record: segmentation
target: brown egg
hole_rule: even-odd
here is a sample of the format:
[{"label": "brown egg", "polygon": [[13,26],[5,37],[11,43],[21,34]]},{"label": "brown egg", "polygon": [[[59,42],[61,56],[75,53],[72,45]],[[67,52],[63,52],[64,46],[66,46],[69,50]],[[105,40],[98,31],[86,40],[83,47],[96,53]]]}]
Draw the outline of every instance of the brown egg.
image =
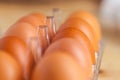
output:
[{"label": "brown egg", "polygon": [[28,23],[23,22],[21,23],[17,23],[11,26],[6,32],[4,36],[13,36],[17,37],[21,39],[27,44],[28,44],[28,40],[32,37],[36,37],[37,35],[36,29],[30,24]]},{"label": "brown egg", "polygon": [[[47,22],[43,23],[43,20],[45,21],[46,20],[46,17],[43,14],[40,14],[40,13],[32,13],[28,15],[23,17],[21,19],[17,21],[16,25],[18,23],[19,24],[19,23],[28,23],[31,24],[35,29],[36,30],[36,35],[41,35],[41,33],[42,33],[42,35],[44,35],[45,34],[45,35],[48,35],[48,33],[50,33],[51,32],[50,28],[48,28],[48,30],[46,34],[45,33],[43,33],[42,32],[39,34],[40,27],[42,27],[41,29],[43,28],[43,26],[45,26],[46,25],[47,27],[49,27],[49,26],[47,26]],[[42,40],[42,39],[44,39],[44,37],[46,37],[46,36],[42,36],[42,38],[41,39],[42,41],[41,42],[43,43],[43,47],[44,47],[44,45],[46,45],[47,42],[45,40]],[[45,18],[43,19],[43,18]],[[49,37],[49,36],[48,37]]]},{"label": "brown egg", "polygon": [[101,39],[101,33],[100,24],[95,16],[91,13],[87,11],[77,11],[75,12],[70,15],[70,18],[75,17],[79,18],[87,22],[93,30],[96,38],[97,38],[98,41],[102,40]]},{"label": "brown egg", "polygon": [[41,27],[42,25],[46,25],[48,28],[48,35],[50,39],[50,40],[54,37],[55,33],[55,28],[54,24],[55,26],[54,21],[54,17],[52,16],[46,16],[40,13],[32,13],[29,15],[27,16],[32,16],[36,17],[39,22],[39,26]]},{"label": "brown egg", "polygon": [[28,15],[34,16],[38,19],[40,19],[38,20],[42,23],[46,23],[46,16],[44,14],[37,12],[33,12],[35,13],[31,13]]},{"label": "brown egg", "polygon": [[24,76],[25,80],[29,80],[29,78],[31,74],[34,64],[34,61],[33,56],[30,52],[30,50],[29,52],[24,42],[21,40],[15,37],[9,36],[8,37],[4,37],[1,39],[0,40],[0,50],[4,50],[4,51],[8,52],[8,54],[12,56],[13,58],[14,56],[14,59],[18,61],[18,62],[21,66],[22,68],[22,72]]},{"label": "brown egg", "polygon": [[[36,31],[37,32],[38,32],[40,28],[39,27],[47,26],[48,28],[47,34],[49,38],[52,38],[54,36],[52,31],[54,30],[52,28],[51,30],[51,25],[46,23],[48,22],[47,21],[45,16],[44,17],[45,20],[44,21],[46,20],[46,22],[43,23],[42,21],[43,19],[42,20],[43,16],[42,17],[41,19],[40,16],[39,15],[41,14],[31,14],[26,16],[25,16],[21,18],[21,19],[16,22],[18,23],[15,23],[15,24],[23,22],[28,23],[35,27]],[[43,43],[45,43],[44,46],[46,43],[47,42],[43,40],[42,44]],[[37,17],[38,15],[39,17]],[[42,34],[44,34],[43,32]],[[45,35],[45,37],[46,37],[46,36]],[[42,37],[42,39],[43,39],[43,38]]]},{"label": "brown egg", "polygon": [[[35,51],[34,53],[35,50],[34,51],[32,50],[32,49],[36,49],[36,44],[37,43],[37,44],[41,44],[40,47],[41,51],[42,50],[41,54],[44,54],[42,53],[46,48],[46,46],[48,42],[47,41],[48,36],[46,39],[46,36],[43,35],[46,35],[44,28],[41,28],[39,31],[34,28],[33,26],[28,23],[21,22],[23,23],[17,23],[10,27],[7,31],[4,36],[14,36],[18,38],[19,38],[25,42],[28,47],[30,47],[31,51],[32,51],[33,51],[32,53],[34,54],[32,55],[38,55]],[[35,41],[37,42],[35,44],[34,42],[34,45],[31,46],[31,42],[33,42],[32,39],[33,38],[37,38],[40,37],[39,41]],[[42,33],[43,30],[44,33]],[[39,37],[38,35],[39,33]]]},{"label": "brown egg", "polygon": [[[51,41],[51,38],[53,38],[55,33],[54,31],[56,30],[53,30],[53,25],[55,25],[51,23],[54,23],[54,19],[53,21],[54,17],[52,16],[46,16],[41,13],[37,13],[39,12],[35,13],[32,13],[28,16],[33,16],[36,17],[39,21],[40,23],[40,27],[42,25],[46,25],[48,28],[48,35]],[[49,21],[50,19],[52,21]],[[49,17],[49,20],[48,19]],[[51,27],[51,25],[52,25],[52,26]],[[54,28],[55,28],[55,27],[54,26]]]},{"label": "brown egg", "polygon": [[0,80],[23,80],[23,78],[20,65],[19,65],[15,59],[11,56],[9,55],[10,54],[2,51],[0,51]]},{"label": "brown egg", "polygon": [[86,35],[82,32],[74,28],[70,27],[70,28],[65,29],[61,32],[60,32],[54,36],[56,37],[53,38],[53,42],[58,40],[62,38],[71,38],[75,40],[77,41],[75,42],[77,42],[84,47],[85,50],[86,48],[87,53],[89,53],[91,57],[93,65],[94,64],[96,64],[95,56],[94,52],[95,53],[94,49],[93,49],[92,45]]},{"label": "brown egg", "polygon": [[85,48],[73,39],[69,38],[63,38],[61,39],[60,39],[51,44],[46,51],[45,54],[46,55],[51,53],[62,52],[66,53],[70,55],[78,62],[79,62],[79,65],[83,67],[82,68],[84,71],[88,76],[92,76],[92,64],[91,55],[88,53],[87,52]]},{"label": "brown egg", "polygon": [[17,21],[17,23],[21,22],[25,22],[30,24],[36,28],[41,25],[45,25],[46,16],[40,13],[32,13],[30,14],[26,15],[28,16],[23,16],[22,18]]},{"label": "brown egg", "polygon": [[37,17],[30,15],[26,15],[28,16],[25,16],[18,20],[17,23],[24,22],[25,22],[30,24],[36,28],[40,26],[41,24],[42,26],[42,22],[40,21],[39,20]]},{"label": "brown egg", "polygon": [[98,42],[92,29],[89,24],[81,19],[77,18],[71,18],[65,22],[60,28],[58,32],[59,32],[67,28],[72,27],[77,29],[81,31],[87,36],[91,43],[95,51],[98,51]]},{"label": "brown egg", "polygon": [[35,68],[33,72],[32,79],[33,80],[88,80],[85,73],[84,72],[84,71],[80,65],[74,60],[75,59],[65,53],[57,52],[58,53],[50,54],[48,55],[43,58],[38,64]]}]

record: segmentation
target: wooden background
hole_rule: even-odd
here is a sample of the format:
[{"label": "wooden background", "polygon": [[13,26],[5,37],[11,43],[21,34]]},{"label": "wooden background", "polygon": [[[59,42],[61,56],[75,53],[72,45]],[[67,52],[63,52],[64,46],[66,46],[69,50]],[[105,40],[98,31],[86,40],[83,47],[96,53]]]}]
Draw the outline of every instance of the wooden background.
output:
[{"label": "wooden background", "polygon": [[[90,0],[88,1],[77,1],[59,2],[54,2],[41,3],[43,2],[35,3],[15,3],[9,2],[11,3],[4,2],[0,2],[0,35],[4,35],[3,34],[8,28],[11,25],[17,20],[21,17],[31,12],[41,12],[46,14],[47,15],[51,15],[52,11],[51,13],[52,8],[60,8],[62,11],[62,20],[64,21],[65,18],[72,12],[79,9],[79,10],[82,9],[87,10],[91,12],[97,16],[98,16],[98,4],[97,6],[96,2],[91,2]],[[102,61],[101,72],[99,76],[99,80],[120,80],[120,61],[119,63],[120,59],[120,39],[118,39],[118,36],[110,34],[108,35],[104,30],[103,33],[103,37],[105,41],[105,45],[104,54]]]}]

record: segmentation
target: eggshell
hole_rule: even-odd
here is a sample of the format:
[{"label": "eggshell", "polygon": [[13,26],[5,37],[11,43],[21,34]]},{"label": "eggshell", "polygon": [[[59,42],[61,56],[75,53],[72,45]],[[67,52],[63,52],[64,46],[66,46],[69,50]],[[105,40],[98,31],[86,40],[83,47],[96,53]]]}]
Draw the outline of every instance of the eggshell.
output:
[{"label": "eggshell", "polygon": [[28,16],[24,16],[17,21],[16,23],[25,22],[30,24],[36,28],[40,26],[41,24],[42,26],[42,22],[36,17],[31,15],[26,15]]},{"label": "eggshell", "polygon": [[46,16],[44,14],[40,13],[31,13],[27,15],[25,16],[24,16],[17,21],[16,23],[23,22],[29,23],[30,24],[36,28],[40,26],[41,25],[45,25],[46,21]]},{"label": "eggshell", "polygon": [[31,74],[32,70],[34,66],[34,61],[33,56],[30,52],[29,50],[28,52],[28,49],[24,42],[21,40],[15,37],[9,36],[8,37],[4,37],[1,39],[0,40],[0,50],[4,50],[4,51],[8,52],[8,54],[12,56],[17,62],[18,60],[18,62],[20,65],[22,69],[22,73],[24,76],[25,80],[29,80],[29,78]]},{"label": "eggshell", "polygon": [[89,24],[81,19],[77,18],[71,18],[65,22],[60,28],[58,32],[58,33],[67,28],[72,27],[77,29],[83,32],[88,38],[93,46],[94,50],[97,51],[98,51],[99,47],[98,49],[98,42],[92,29]]},{"label": "eggshell", "polygon": [[39,19],[40,22],[46,24],[46,16],[44,14],[37,12],[33,12],[35,13],[31,13],[28,15],[34,16]]},{"label": "eggshell", "polygon": [[33,80],[87,80],[86,77],[86,73],[85,75],[84,71],[80,65],[79,67],[79,64],[70,56],[66,54],[68,53],[59,52],[58,53],[50,54],[44,57],[35,68],[33,72],[32,79]]},{"label": "eggshell", "polygon": [[60,32],[54,36],[56,37],[53,38],[53,42],[63,38],[72,38],[73,39],[77,42],[84,47],[85,50],[86,48],[87,53],[89,53],[91,57],[93,65],[94,64],[96,64],[95,56],[94,52],[95,54],[95,50],[94,50],[92,45],[86,35],[82,32],[74,28],[70,27],[70,28],[65,29],[61,32]]},{"label": "eggshell", "polygon": [[51,53],[51,54],[57,52],[62,52],[66,53],[70,55],[78,62],[79,62],[79,65],[83,67],[82,68],[87,75],[90,76],[92,75],[92,64],[91,55],[88,53],[87,52],[85,48],[83,48],[83,46],[78,43],[73,39],[69,38],[64,38],[60,39],[51,44],[45,52],[45,55],[44,56]]},{"label": "eggshell", "polygon": [[32,37],[37,37],[37,32],[35,31],[37,31],[33,26],[28,23],[23,22],[21,23],[17,23],[11,26],[6,32],[4,36],[13,36],[17,37],[21,39],[27,44],[28,44],[28,40]]},{"label": "eggshell", "polygon": [[71,14],[70,17],[70,18],[75,17],[79,18],[87,22],[93,30],[96,38],[97,38],[98,41],[102,40],[101,39],[101,33],[100,24],[98,20],[95,16],[96,15],[94,15],[91,13],[90,12],[81,10],[82,11],[77,11]]},{"label": "eggshell", "polygon": [[0,50],[0,80],[23,80],[22,71],[21,73],[22,70],[19,64],[18,62],[17,64],[17,62],[13,57],[9,55],[10,54]]},{"label": "eggshell", "polygon": [[[33,26],[28,23],[23,22],[21,23],[17,23],[10,27],[7,31],[4,36],[14,36],[24,41],[29,48],[30,46],[30,49],[36,49],[36,44],[40,44],[40,46],[39,46],[42,52],[41,54],[43,54],[43,53],[48,45],[48,43],[46,39],[48,39],[49,41],[49,39],[45,32],[44,33],[42,32],[44,28],[43,28],[41,32],[41,30],[39,31],[33,27]],[[37,40],[35,44],[34,42],[34,45],[31,46],[30,42],[31,44],[32,40],[31,39],[33,38],[39,38],[39,39],[38,43]],[[37,55],[37,54],[33,52],[33,55]]]}]

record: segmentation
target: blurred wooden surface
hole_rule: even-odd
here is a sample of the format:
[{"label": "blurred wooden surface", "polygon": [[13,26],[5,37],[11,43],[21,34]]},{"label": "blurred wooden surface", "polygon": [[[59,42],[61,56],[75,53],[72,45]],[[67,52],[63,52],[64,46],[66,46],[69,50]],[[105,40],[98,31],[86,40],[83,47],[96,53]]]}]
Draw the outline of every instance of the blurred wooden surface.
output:
[{"label": "blurred wooden surface", "polygon": [[[51,15],[51,12],[52,8],[58,7],[56,8],[61,8],[63,14],[62,16],[63,20],[72,12],[79,9],[82,9],[90,11],[97,15],[97,7],[96,3],[88,1],[88,2],[79,1],[75,2],[74,1],[72,2],[68,1],[70,2],[64,2],[46,3],[48,4],[42,3],[33,4],[29,3],[30,4],[24,3],[8,3],[0,2],[0,32],[3,33],[7,30],[7,28],[11,25],[17,20],[21,17],[31,12],[41,12],[46,14],[47,15]],[[110,35],[109,37],[107,36],[104,37],[105,41],[105,46],[103,59],[102,61],[101,72],[99,76],[99,80],[120,80],[119,76],[120,74],[120,61],[119,63],[120,59],[120,43],[118,39],[113,37],[113,36]]]}]

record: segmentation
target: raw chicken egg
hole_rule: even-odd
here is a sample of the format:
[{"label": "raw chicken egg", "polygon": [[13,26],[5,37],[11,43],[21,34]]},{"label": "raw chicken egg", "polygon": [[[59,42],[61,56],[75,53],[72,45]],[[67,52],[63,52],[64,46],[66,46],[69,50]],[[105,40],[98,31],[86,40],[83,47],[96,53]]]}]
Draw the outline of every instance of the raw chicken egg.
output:
[{"label": "raw chicken egg", "polygon": [[95,53],[94,49],[93,49],[92,45],[86,35],[82,32],[74,28],[70,27],[71,28],[68,28],[64,30],[61,32],[60,32],[54,36],[56,37],[53,38],[53,42],[58,40],[62,38],[70,38],[74,39],[81,45],[86,49],[87,53],[91,54],[92,63],[95,64],[96,64],[95,56],[94,52]]},{"label": "raw chicken egg", "polygon": [[81,19],[77,18],[71,18],[65,22],[60,28],[58,32],[58,33],[67,28],[72,27],[77,29],[84,33],[88,38],[90,41],[95,51],[98,51],[98,41],[97,41],[94,33],[92,29],[89,24]]},{"label": "raw chicken egg", "polygon": [[[31,24],[23,22],[19,23],[17,23],[10,27],[7,31],[4,36],[14,36],[18,38],[19,38],[25,42],[28,47],[30,47],[31,51],[33,51],[33,54],[34,55],[38,55],[39,53],[38,54],[31,49],[37,49],[36,48],[36,44],[41,44],[39,46],[39,50],[41,50],[41,53],[39,54],[43,54],[43,53],[49,44],[49,38],[47,32],[47,27],[46,26],[42,26],[38,28],[40,30],[38,30],[31,25]],[[39,38],[38,42],[36,39],[36,41],[31,47],[31,42],[35,42],[31,40],[33,39],[31,38]]]},{"label": "raw chicken egg", "polygon": [[44,14],[38,12],[34,13],[28,14],[34,16],[38,19],[39,19],[40,22],[46,24],[46,16]]},{"label": "raw chicken egg", "polygon": [[19,63],[11,56],[9,54],[11,53],[7,53],[3,51],[0,51],[0,80],[23,80],[22,71],[22,70]]},{"label": "raw chicken egg", "polygon": [[75,17],[79,18],[87,22],[93,30],[96,38],[97,38],[98,41],[102,40],[101,39],[101,34],[100,23],[99,23],[97,18],[91,13],[86,11],[77,11],[75,12],[70,15],[70,18]]},{"label": "raw chicken egg", "polygon": [[29,80],[29,78],[31,74],[34,64],[34,62],[33,55],[29,52],[31,51],[28,51],[27,47],[23,41],[15,37],[9,36],[5,37],[4,37],[0,39],[0,50],[4,50],[4,51],[8,52],[8,54],[12,56],[17,62],[18,60],[18,62],[20,65],[22,69],[22,72],[24,76],[25,80]]},{"label": "raw chicken egg", "polygon": [[82,47],[84,46],[80,44],[73,39],[69,38],[63,38],[61,39],[60,39],[52,43],[45,52],[45,55],[44,56],[50,53],[52,54],[53,53],[58,52],[62,52],[66,53],[70,55],[78,62],[79,62],[80,66],[82,66],[82,68],[84,71],[84,72],[89,76],[87,77],[92,76],[92,65],[91,54],[89,54],[86,50],[86,48]]},{"label": "raw chicken egg", "polygon": [[5,36],[13,36],[17,37],[21,39],[27,44],[28,44],[29,39],[32,37],[37,37],[37,33],[35,28],[30,24],[28,23],[23,22],[21,23],[17,23],[13,25],[6,31]]},{"label": "raw chicken egg", "polygon": [[40,26],[41,25],[42,25],[44,24],[40,21],[39,20],[37,17],[30,15],[26,15],[28,16],[25,16],[21,18],[17,21],[17,23],[21,22],[25,22],[30,24],[36,28]]},{"label": "raw chicken egg", "polygon": [[88,80],[84,70],[83,71],[82,66],[79,65],[74,59],[75,58],[73,58],[69,55],[66,54],[68,53],[60,52],[56,52],[58,53],[51,54],[51,53],[48,55],[44,56],[44,57],[38,64],[35,68],[33,72],[32,79],[33,80]]},{"label": "raw chicken egg", "polygon": [[30,13],[32,14],[28,14],[27,16],[24,16],[17,21],[17,23],[21,22],[25,22],[30,24],[36,28],[40,26],[41,25],[45,25],[46,21],[45,23],[46,19],[46,16],[44,14],[38,13]]}]

